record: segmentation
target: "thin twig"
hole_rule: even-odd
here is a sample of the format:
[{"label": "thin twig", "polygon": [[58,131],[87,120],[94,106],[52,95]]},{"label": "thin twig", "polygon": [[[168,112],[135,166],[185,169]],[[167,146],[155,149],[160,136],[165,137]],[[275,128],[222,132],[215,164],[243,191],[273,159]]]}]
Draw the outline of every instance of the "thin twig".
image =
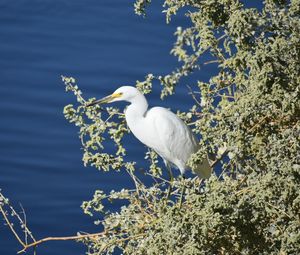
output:
[{"label": "thin twig", "polygon": [[6,222],[14,235],[20,244],[24,247],[27,245],[20,239],[20,238],[16,232],[14,228],[7,217],[5,211],[4,211],[2,206],[0,204],[0,210]]},{"label": "thin twig", "polygon": [[234,195],[238,195],[237,196],[244,193],[252,190],[252,188],[251,187],[247,187],[245,188],[235,192]]},{"label": "thin twig", "polygon": [[139,186],[143,186],[143,183],[138,179],[140,178],[138,178],[133,174],[131,170],[126,169],[126,171],[132,179],[134,182],[136,188],[136,192],[139,194],[140,194],[140,191]]},{"label": "thin twig", "polygon": [[201,104],[197,99],[193,91],[189,85],[186,85],[190,92],[189,95],[190,93],[192,97],[201,108]]},{"label": "thin twig", "polygon": [[236,188],[237,191],[241,186],[248,178],[249,177],[245,176],[243,178],[238,184]]},{"label": "thin twig", "polygon": [[[146,172],[145,174],[153,178],[154,179],[158,179],[164,182],[169,183],[170,183],[170,181],[160,176],[155,176],[149,172]],[[156,182],[158,183],[157,180]]]},{"label": "thin twig", "polygon": [[28,233],[30,236],[33,240],[34,241],[36,241],[31,234],[27,227],[27,219],[25,211],[21,203],[18,205],[20,205],[24,219],[23,222],[24,230],[25,238],[25,242],[27,245],[28,241]]},{"label": "thin twig", "polygon": [[267,204],[271,207],[283,213],[290,219],[292,219],[292,217],[282,209],[271,204],[272,203],[266,202],[266,204]]},{"label": "thin twig", "polygon": [[31,247],[35,247],[40,244],[45,242],[54,241],[59,241],[76,240],[86,238],[90,238],[104,235],[106,233],[105,231],[97,233],[72,236],[58,237],[47,237],[31,243],[29,244],[25,244],[20,240],[19,240],[22,244],[24,248],[18,252],[18,254],[24,252],[29,248]]},{"label": "thin twig", "polygon": [[256,127],[262,124],[265,120],[265,119],[269,117],[267,114],[266,116],[265,116],[261,119],[255,124],[250,128],[248,132],[252,132]]},{"label": "thin twig", "polygon": [[218,63],[221,61],[219,60],[209,60],[211,61],[207,61],[201,64],[202,65],[206,65],[214,63]]},{"label": "thin twig", "polygon": [[[25,233],[26,233],[31,237],[33,241],[36,241],[30,230],[27,228],[26,219],[26,215],[24,209],[20,203],[21,210],[22,209],[25,221],[25,224],[24,222],[20,216],[14,209],[10,204],[6,203],[6,204],[9,208],[14,216],[16,216],[21,225],[24,225],[24,229]],[[7,199],[3,196],[4,195],[0,193],[0,197],[5,201]]]}]

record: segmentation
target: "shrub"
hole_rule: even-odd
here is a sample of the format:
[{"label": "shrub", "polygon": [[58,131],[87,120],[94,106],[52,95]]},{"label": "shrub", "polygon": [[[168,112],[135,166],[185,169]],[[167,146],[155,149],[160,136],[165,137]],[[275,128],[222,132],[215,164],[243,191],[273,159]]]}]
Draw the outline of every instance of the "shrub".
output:
[{"label": "shrub", "polygon": [[[167,197],[168,181],[163,179],[157,160],[157,156],[152,150],[145,155],[150,161],[149,169],[145,169],[145,175],[155,179],[150,185],[145,183],[136,171],[136,162],[125,161],[126,150],[121,141],[128,132],[124,117],[116,107],[101,109],[98,105],[87,109],[86,104],[94,99],[84,100],[74,78],[63,77],[67,90],[75,93],[79,105],[67,105],[63,112],[69,121],[79,127],[83,150],[83,163],[104,171],[125,169],[136,185],[134,189],[124,189],[106,194],[98,189],[91,200],[83,203],[84,212],[98,218],[95,222],[104,233],[96,237],[84,239],[88,254],[111,254],[116,251],[128,254],[300,254],[300,248],[300,120],[300,4],[298,0],[265,0],[262,9],[246,8],[239,0],[166,0],[163,5],[167,23],[179,10],[190,19],[189,27],[177,27],[175,43],[171,51],[182,66],[165,76],[150,74],[142,81],[137,81],[136,86],[145,93],[151,92],[154,81],[159,81],[163,86],[161,97],[170,96],[176,92],[176,87],[182,85],[182,77],[197,73],[201,74],[203,66],[211,63],[217,72],[208,82],[195,78],[191,89],[194,106],[188,111],[179,114],[187,122],[194,122],[194,132],[201,135],[201,148],[191,159],[191,165],[208,152],[217,159],[216,168],[222,172],[203,183],[197,179],[185,179],[177,178],[173,185],[171,196]],[[135,4],[136,14],[146,15],[145,7],[152,1],[138,0]],[[125,204],[116,212],[110,212],[106,203],[121,199]],[[104,145],[112,141],[116,146],[116,151],[108,154]],[[180,198],[183,185],[185,189],[182,202]]]}]

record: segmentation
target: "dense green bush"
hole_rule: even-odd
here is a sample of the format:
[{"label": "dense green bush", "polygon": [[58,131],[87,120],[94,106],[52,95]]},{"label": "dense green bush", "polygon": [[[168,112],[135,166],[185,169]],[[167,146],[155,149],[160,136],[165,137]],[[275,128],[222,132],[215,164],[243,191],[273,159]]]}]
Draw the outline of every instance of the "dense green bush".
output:
[{"label": "dense green bush", "polygon": [[[128,132],[123,114],[116,108],[85,107],[86,102],[72,78],[63,77],[67,90],[75,92],[79,105],[66,105],[64,112],[67,119],[79,127],[84,154],[83,159],[85,165],[91,165],[100,170],[126,170],[136,185],[132,190],[111,191],[108,195],[98,189],[92,199],[83,203],[84,212],[100,219],[95,222],[103,231],[103,235],[83,240],[88,249],[87,254],[110,254],[116,249],[125,254],[294,254],[300,254],[300,62],[300,1],[266,0],[261,10],[244,7],[242,2],[237,0],[166,0],[163,6],[168,24],[179,10],[190,19],[190,27],[178,27],[175,33],[177,39],[171,51],[181,64],[180,68],[165,76],[149,74],[145,80],[135,85],[145,93],[150,93],[155,80],[163,84],[161,98],[175,94],[177,86],[183,85],[181,78],[197,72],[201,78],[202,69],[206,64],[214,65],[217,74],[208,81],[194,80],[191,99],[195,104],[188,112],[179,114],[187,122],[194,122],[194,132],[201,135],[201,148],[191,159],[191,165],[208,152],[218,160],[217,166],[223,172],[218,176],[214,175],[204,183],[195,178],[184,180],[178,177],[173,186],[171,197],[167,198],[168,181],[163,179],[160,169],[157,165],[157,155],[150,150],[145,157],[149,159],[149,169],[145,169],[145,175],[153,178],[153,185],[145,185],[135,172],[136,164],[125,160],[126,151],[121,140]],[[111,212],[103,205],[119,199],[125,202],[118,212]],[[145,15],[145,7],[152,1],[138,0],[135,4],[136,14]],[[104,146],[109,142],[117,144],[115,153],[106,153]],[[186,186],[182,204],[178,203],[182,186]]]}]

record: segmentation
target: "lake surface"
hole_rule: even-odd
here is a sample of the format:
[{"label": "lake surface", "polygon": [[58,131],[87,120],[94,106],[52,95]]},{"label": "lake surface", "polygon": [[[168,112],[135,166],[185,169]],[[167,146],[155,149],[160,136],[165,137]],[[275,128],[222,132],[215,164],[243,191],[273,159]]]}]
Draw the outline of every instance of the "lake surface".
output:
[{"label": "lake surface", "polygon": [[[95,232],[99,231],[89,216],[84,215],[80,207],[82,201],[90,199],[96,189],[117,190],[130,185],[129,177],[122,173],[103,173],[92,168],[84,168],[81,159],[82,155],[77,128],[67,122],[62,113],[64,105],[75,102],[73,95],[65,93],[60,75],[74,76],[86,97],[101,97],[112,92],[121,85],[134,85],[136,80],[142,80],[147,73],[166,74],[176,67],[177,61],[169,53],[175,38],[173,34],[177,26],[187,23],[184,17],[179,16],[167,27],[159,4],[154,3],[148,11],[148,17],[144,19],[134,14],[132,1],[128,0],[38,0],[24,1],[0,0],[0,116],[0,188],[19,212],[19,202],[26,210],[28,225],[37,239],[49,236],[60,236],[75,235],[77,231]],[[159,84],[148,98],[150,105],[159,105],[187,111],[192,105],[191,97],[187,95],[186,81],[178,90],[176,96],[159,101]],[[38,254],[49,255],[85,254],[85,247],[78,242],[49,242],[38,247]],[[6,226],[1,221],[0,228],[0,255],[14,255],[21,247]],[[147,162],[143,159],[146,148],[134,138],[126,140],[129,159],[138,161],[140,167],[147,167]],[[208,79],[213,70],[208,67],[202,73],[204,80]]]}]

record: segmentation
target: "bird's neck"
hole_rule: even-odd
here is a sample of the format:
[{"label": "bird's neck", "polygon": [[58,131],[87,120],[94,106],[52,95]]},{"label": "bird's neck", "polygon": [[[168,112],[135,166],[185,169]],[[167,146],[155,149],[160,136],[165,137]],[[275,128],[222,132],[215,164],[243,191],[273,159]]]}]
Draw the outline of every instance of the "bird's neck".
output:
[{"label": "bird's neck", "polygon": [[144,118],[148,108],[148,104],[146,99],[144,95],[141,94],[140,96],[136,97],[131,101],[129,102],[131,103],[127,108],[125,114],[126,120],[129,127],[131,128],[132,124],[138,124],[135,122],[137,122],[143,119]]}]

